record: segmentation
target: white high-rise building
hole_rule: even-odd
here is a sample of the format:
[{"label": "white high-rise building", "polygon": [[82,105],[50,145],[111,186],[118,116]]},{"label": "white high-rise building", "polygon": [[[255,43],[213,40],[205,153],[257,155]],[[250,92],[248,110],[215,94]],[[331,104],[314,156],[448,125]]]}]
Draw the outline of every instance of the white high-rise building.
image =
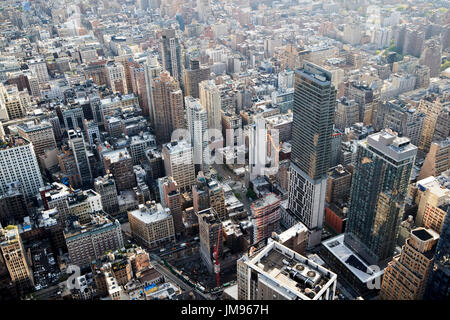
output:
[{"label": "white high-rise building", "polygon": [[0,148],[0,195],[8,190],[8,184],[18,181],[23,189],[24,195],[28,198],[35,196],[39,192],[39,188],[43,187],[43,182],[34,150],[33,145],[26,139],[18,137],[14,138],[10,136],[8,141],[2,141]]},{"label": "white high-rise building", "polygon": [[[221,99],[220,92],[218,88],[213,80],[206,80],[199,83],[199,90],[200,102],[202,106],[206,109],[208,120],[208,129],[215,129],[221,132]],[[215,138],[218,139],[218,137]]]},{"label": "white high-rise building", "polygon": [[167,176],[172,176],[179,186],[181,192],[190,191],[192,186],[195,182],[195,169],[193,161],[193,147],[185,140],[181,140],[179,141],[173,141],[163,145],[162,153],[164,162],[165,171]]},{"label": "white high-rise building", "polygon": [[188,129],[190,133],[191,139],[191,143],[194,147],[193,154],[194,164],[199,165],[203,171],[204,159],[204,153],[208,145],[208,141],[207,130],[208,128],[207,113],[199,101],[199,100],[194,98],[188,95],[185,99]]},{"label": "white high-rise building", "polygon": [[252,180],[258,176],[263,176],[265,172],[265,169],[267,157],[267,140],[266,123],[265,119],[261,116],[256,116],[254,120],[254,125],[249,128],[249,164],[250,180]]}]

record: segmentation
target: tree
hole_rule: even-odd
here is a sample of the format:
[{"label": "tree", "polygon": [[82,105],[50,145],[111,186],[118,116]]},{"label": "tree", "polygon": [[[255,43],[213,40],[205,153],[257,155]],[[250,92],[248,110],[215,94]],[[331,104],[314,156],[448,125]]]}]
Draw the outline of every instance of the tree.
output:
[{"label": "tree", "polygon": [[257,197],[256,193],[251,189],[248,189],[246,193],[246,197],[249,198],[256,199]]}]

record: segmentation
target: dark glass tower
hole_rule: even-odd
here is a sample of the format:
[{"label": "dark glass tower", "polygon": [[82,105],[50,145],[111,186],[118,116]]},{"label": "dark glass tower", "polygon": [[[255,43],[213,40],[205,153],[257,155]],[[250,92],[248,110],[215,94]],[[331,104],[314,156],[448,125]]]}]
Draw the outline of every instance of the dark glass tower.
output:
[{"label": "dark glass tower", "polygon": [[331,81],[331,73],[309,62],[305,62],[303,68],[295,71],[295,82],[292,136],[292,152],[291,159],[288,212],[292,217],[291,221],[300,221],[310,229],[309,243],[310,248],[320,243],[324,212],[327,177],[327,171],[330,165],[331,155],[331,144],[336,103],[336,90]]},{"label": "dark glass tower", "polygon": [[182,73],[181,52],[181,48],[177,37],[174,29],[164,29],[162,33],[161,53],[163,66],[164,69],[169,72],[172,77],[179,81],[181,88],[182,86]]},{"label": "dark glass tower", "polygon": [[400,138],[393,131],[388,130],[370,135],[366,140],[362,140],[358,146],[357,161],[352,180],[348,217],[344,242],[353,249],[369,264],[383,267],[392,257],[395,247],[399,224],[404,214],[405,200],[407,196],[409,180],[417,151],[417,147],[411,144],[409,139],[405,137]]},{"label": "dark glass tower", "polygon": [[428,283],[424,299],[441,300],[448,300],[450,297],[450,286],[449,288],[450,280],[450,209],[448,209],[441,232],[439,241],[436,248],[433,270]]},{"label": "dark glass tower", "polygon": [[331,154],[330,152],[336,104],[336,90],[331,81],[331,73],[311,63],[305,62],[303,69],[297,70],[295,74],[295,84],[292,135],[292,162],[296,165],[313,180],[321,179],[325,176],[330,166]]}]

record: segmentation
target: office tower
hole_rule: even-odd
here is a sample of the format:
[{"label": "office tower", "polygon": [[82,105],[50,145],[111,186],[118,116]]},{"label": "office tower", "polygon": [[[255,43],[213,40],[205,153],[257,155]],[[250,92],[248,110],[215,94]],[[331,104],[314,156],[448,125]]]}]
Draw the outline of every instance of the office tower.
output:
[{"label": "office tower", "polygon": [[148,162],[149,166],[149,170],[147,170],[147,174],[149,179],[156,181],[157,179],[165,176],[164,163],[163,159],[162,158],[161,152],[158,151],[154,149],[148,149],[145,153],[146,161]]},{"label": "office tower", "polygon": [[154,115],[154,122],[156,138],[159,144],[170,142],[172,133],[177,129],[185,128],[183,100],[183,95],[178,83],[174,78],[170,76],[168,72],[162,72],[159,77],[153,80],[152,92]]},{"label": "office tower", "polygon": [[117,63],[110,61],[106,64],[107,76],[107,82],[108,84],[111,88],[113,92],[119,92],[122,94],[126,94],[128,93],[128,89],[126,79],[125,69],[123,65],[121,63]]},{"label": "office tower", "polygon": [[175,232],[173,218],[169,208],[163,208],[161,204],[153,201],[152,203],[139,205],[138,209],[134,210],[128,212],[128,217],[133,237],[144,246],[148,248],[156,248],[175,240]]},{"label": "office tower", "polygon": [[62,113],[64,124],[66,130],[71,130],[71,129],[75,130],[78,128],[83,128],[83,121],[84,117],[83,110],[82,108],[76,105],[71,105],[69,106],[65,106],[63,110],[62,109]]},{"label": "office tower", "polygon": [[36,158],[44,154],[46,150],[52,150],[57,148],[57,147],[54,135],[53,128],[48,122],[43,122],[35,125],[32,121],[17,125],[17,131],[19,135],[32,143],[35,152]]},{"label": "office tower", "polygon": [[399,225],[404,213],[406,199],[408,191],[409,180],[417,151],[417,147],[411,144],[409,139],[405,137],[398,137],[393,131],[385,129],[381,132],[373,134],[358,143],[357,163],[353,174],[350,195],[350,200],[347,225],[346,224],[345,244],[351,247],[364,259],[371,264],[383,265],[391,258],[394,251]]},{"label": "office tower", "polygon": [[261,198],[253,202],[250,207],[252,223],[254,227],[253,236],[253,243],[256,243],[269,237],[270,237],[273,232],[279,233],[280,229],[280,213],[279,211],[281,199],[273,193],[269,193]]},{"label": "office tower", "polygon": [[106,172],[112,174],[115,180],[118,191],[122,191],[131,189],[136,187],[136,179],[133,168],[133,161],[126,148],[114,150],[102,154],[104,167]]},{"label": "office tower", "polygon": [[379,296],[379,300],[422,300],[426,286],[434,261],[434,251],[439,238],[439,234],[430,229],[419,228],[412,230],[410,236],[402,248],[402,252],[393,258],[386,268],[384,273]]},{"label": "office tower", "polygon": [[[193,160],[196,168],[196,172],[201,171],[199,170],[205,171],[205,165],[209,159],[208,140],[208,128],[207,113],[203,106],[200,104],[199,100],[189,96],[185,96],[185,100],[187,120],[187,125],[190,135],[191,141],[191,145],[194,146],[193,155]],[[205,156],[205,151],[207,153]]]},{"label": "office tower", "polygon": [[8,86],[4,86],[4,84],[0,84],[0,119],[7,120],[11,120],[25,117],[26,113],[25,106],[23,102],[21,96],[26,92],[19,92],[16,85],[12,85]]},{"label": "office tower", "polygon": [[193,161],[193,153],[192,146],[184,140],[174,141],[163,145],[162,154],[163,156],[165,172],[167,176],[172,176],[179,186],[182,193],[190,191],[192,186],[195,182],[195,169]]},{"label": "office tower", "polygon": [[182,197],[177,183],[174,179],[170,176],[158,179],[158,182],[160,194],[161,204],[165,207],[169,208],[172,215],[173,219],[175,234],[179,235],[184,233],[184,225],[182,219],[182,206],[181,208]]},{"label": "office tower", "polygon": [[357,122],[362,122],[366,125],[371,125],[375,121],[373,118],[376,113],[379,98],[372,87],[371,89],[367,84],[354,81],[349,81],[346,85],[344,94],[348,100],[354,100],[358,104],[359,108],[359,121]]},{"label": "office tower", "polygon": [[268,138],[266,128],[266,120],[260,115],[254,116],[254,124],[249,125],[248,134],[249,165],[250,180],[254,179],[258,176],[264,176],[266,172],[267,157],[268,151]]},{"label": "office tower", "polygon": [[338,103],[335,116],[335,126],[342,131],[356,123],[359,122],[359,107],[357,103],[353,100],[348,100],[344,95]]},{"label": "office tower", "polygon": [[435,231],[439,233],[441,229],[446,213],[446,209],[444,209],[450,201],[450,191],[445,186],[445,180],[441,181],[436,176],[430,176],[428,177],[417,181],[411,191],[411,195],[413,195],[415,202],[418,206],[415,218],[415,223],[419,226],[425,226],[425,220],[427,224],[427,228],[431,228]]},{"label": "office tower", "polygon": [[431,143],[430,150],[427,155],[424,162],[419,175],[418,179],[424,179],[430,176],[439,176],[443,172],[450,168],[450,138],[446,138],[445,140],[433,142]]},{"label": "office tower", "polygon": [[297,221],[304,223],[313,234],[310,235],[310,247],[320,243],[323,220],[326,189],[327,173],[330,163],[330,152],[336,102],[336,91],[331,82],[331,73],[309,62],[305,62],[303,69],[295,71],[294,116],[292,130],[292,148],[289,193],[289,210],[291,215],[295,217]]},{"label": "office tower", "polygon": [[103,209],[106,213],[113,215],[117,215],[119,212],[119,207],[117,191],[115,182],[112,174],[108,174],[103,177],[97,177],[94,182],[94,186],[95,190],[100,196]]},{"label": "office tower", "polygon": [[0,225],[18,224],[18,223],[23,221],[23,218],[29,216],[29,212],[25,198],[20,183],[12,183],[8,185],[8,191],[0,196]]},{"label": "office tower", "polygon": [[131,141],[129,147],[130,152],[133,159],[133,165],[139,165],[144,158],[145,160],[145,151],[152,147],[156,147],[155,137],[152,134],[140,132],[140,134],[131,137]]},{"label": "office tower", "polygon": [[443,140],[449,136],[450,136],[450,106],[445,106],[441,112],[439,114],[436,121],[435,129],[433,137],[433,140],[438,141],[439,141]]},{"label": "office tower", "polygon": [[200,98],[199,91],[199,84],[204,81],[208,81],[211,72],[209,67],[201,67],[198,59],[190,60],[190,69],[184,69],[184,82],[185,96],[191,96],[195,98]]},{"label": "office tower", "polygon": [[101,142],[100,136],[100,132],[98,126],[98,124],[93,120],[87,120],[85,119],[83,123],[84,123],[84,132],[87,138],[89,145],[94,146],[97,142]]},{"label": "office tower", "polygon": [[[444,108],[446,103],[445,98],[441,97],[433,96],[425,96],[419,103],[418,110],[424,113],[425,117],[422,131],[422,135],[420,141],[419,149],[425,152],[429,152],[436,128],[438,118]],[[446,138],[440,139],[436,141],[439,141],[445,139]]]},{"label": "office tower", "polygon": [[341,164],[341,160],[342,140],[344,135],[343,134],[340,130],[336,129],[334,129],[334,133],[332,134],[331,149],[330,154],[331,152],[330,167],[334,167],[340,164]]},{"label": "office tower", "polygon": [[126,88],[124,88],[123,94],[128,94],[132,92],[133,92],[133,86],[136,84],[132,82],[135,80],[132,77],[132,67],[137,67],[140,65],[134,61],[133,62],[133,58],[132,54],[130,54],[124,53],[126,54],[121,54],[118,56],[114,57],[114,63],[122,64],[123,68],[123,73],[125,80]]},{"label": "office tower", "polygon": [[97,214],[92,216],[92,220],[88,223],[84,225],[80,225],[79,221],[75,221],[64,231],[64,235],[71,263],[81,267],[89,265],[93,260],[97,260],[104,256],[108,250],[114,250],[124,248],[124,244],[121,226],[118,220],[112,221],[102,214]]},{"label": "office tower", "polygon": [[[10,225],[4,228],[0,227],[0,264],[5,264],[10,279],[14,285],[21,294],[27,293],[33,289],[34,283],[32,271],[26,259],[27,255],[20,236],[19,231],[17,226]],[[0,270],[4,266],[0,265]]]},{"label": "office tower", "polygon": [[149,107],[149,117],[151,125],[154,127],[155,115],[153,100],[153,79],[158,78],[162,70],[161,66],[160,66],[158,61],[157,56],[148,56],[146,61],[143,63],[144,73],[147,91],[147,99]]},{"label": "office tower", "polygon": [[377,113],[377,117],[375,127],[378,130],[388,128],[398,133],[400,136],[404,136],[409,138],[412,144],[419,145],[421,140],[425,117],[425,114],[412,105],[396,98],[395,100],[385,101],[379,104]]},{"label": "office tower", "polygon": [[448,210],[443,227],[441,231],[438,243],[435,251],[434,262],[425,293],[424,299],[441,300],[448,300],[450,296],[450,267],[449,263],[450,247],[450,215]]},{"label": "office tower", "polygon": [[69,184],[75,188],[81,187],[81,178],[79,173],[78,168],[73,151],[69,149],[65,146],[62,146],[62,152],[57,155],[58,160],[62,175],[62,179],[66,180],[67,178]]},{"label": "office tower", "polygon": [[351,184],[352,174],[341,165],[331,168],[328,173],[327,191],[326,196],[326,201],[329,203],[340,201],[346,202],[350,194],[350,190]]},{"label": "office tower", "polygon": [[439,77],[441,70],[441,44],[439,39],[430,39],[425,42],[424,48],[420,56],[420,64],[427,65],[430,69],[430,77]]},{"label": "office tower", "polygon": [[197,178],[196,184],[192,185],[192,199],[194,211],[197,213],[198,212],[208,208],[213,208],[221,220],[225,220],[229,218],[225,207],[225,196],[224,192],[223,187],[218,181],[208,176],[205,176],[200,172]]},{"label": "office tower", "polygon": [[238,130],[242,130],[242,118],[234,112],[227,112],[221,111],[222,127],[222,135],[225,140],[225,144],[228,145],[235,146],[239,144],[239,143],[243,144],[245,142],[239,140]]},{"label": "office tower", "polygon": [[171,78],[172,77],[181,84],[182,80],[182,72],[181,51],[181,47],[178,38],[174,29],[165,29],[162,31],[161,48],[161,54],[163,65],[164,70],[170,73]]},{"label": "office tower", "polygon": [[130,67],[132,87],[132,92],[138,97],[139,105],[141,108],[144,116],[150,116],[150,106],[148,92],[151,89],[147,85],[146,76],[146,72],[144,67],[138,64]]},{"label": "office tower", "polygon": [[34,151],[33,145],[26,139],[18,137],[8,136],[10,137],[5,137],[5,140],[1,141],[0,152],[0,194],[3,194],[8,191],[8,184],[19,182],[23,190],[25,197],[29,199],[35,196],[39,192],[39,188],[43,186],[43,182],[36,157]]},{"label": "office tower", "polygon": [[68,130],[69,140],[69,144],[75,158],[76,163],[77,167],[81,180],[82,185],[89,186],[92,182],[92,174],[87,155],[86,148],[84,140],[83,135],[80,129],[75,130]]},{"label": "office tower", "polygon": [[238,300],[334,300],[337,280],[337,275],[313,261],[301,255],[278,242],[269,239],[267,244],[258,249],[251,247],[248,253],[243,255],[241,259],[237,261],[237,272]]},{"label": "office tower", "polygon": [[212,273],[214,269],[214,261],[215,263],[214,252],[217,251],[219,260],[220,260],[223,252],[223,227],[222,222],[213,208],[208,208],[197,213],[198,221],[200,244],[200,257],[210,273]]},{"label": "office tower", "polygon": [[56,113],[52,113],[51,115],[52,116],[48,118],[49,123],[51,124],[53,129],[54,135],[56,141],[61,141],[63,133],[62,134],[61,124],[60,124],[58,116],[57,117]]}]

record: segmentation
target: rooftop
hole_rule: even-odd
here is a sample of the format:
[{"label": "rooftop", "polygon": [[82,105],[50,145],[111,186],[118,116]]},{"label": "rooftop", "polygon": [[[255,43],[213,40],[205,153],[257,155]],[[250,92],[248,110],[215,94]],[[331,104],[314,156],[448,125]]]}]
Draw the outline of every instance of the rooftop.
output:
[{"label": "rooftop", "polygon": [[128,214],[132,216],[146,224],[151,224],[171,217],[171,213],[169,208],[163,208],[161,204],[153,202],[149,204],[140,204],[138,209],[130,211]]},{"label": "rooftop", "polygon": [[303,300],[313,300],[318,298],[337,278],[336,274],[324,268],[313,261],[302,256],[277,242],[272,241],[264,248],[247,262],[248,266],[256,271],[260,274],[259,280],[267,283],[272,286],[276,286],[279,292],[292,299],[299,297]]},{"label": "rooftop", "polygon": [[375,133],[367,137],[368,138],[358,143],[364,147],[369,147],[369,149],[374,149],[380,153],[392,159],[396,162],[400,162],[404,160],[414,158],[417,152],[417,147],[410,143],[409,138],[405,137],[398,137],[396,133],[388,129],[386,129],[380,132]]},{"label": "rooftop", "polygon": [[322,242],[323,246],[332,254],[354,275],[363,283],[367,283],[373,281],[384,273],[384,269],[380,270],[381,271],[374,270],[361,259],[355,252],[345,245],[344,240],[345,233],[337,236]]}]

